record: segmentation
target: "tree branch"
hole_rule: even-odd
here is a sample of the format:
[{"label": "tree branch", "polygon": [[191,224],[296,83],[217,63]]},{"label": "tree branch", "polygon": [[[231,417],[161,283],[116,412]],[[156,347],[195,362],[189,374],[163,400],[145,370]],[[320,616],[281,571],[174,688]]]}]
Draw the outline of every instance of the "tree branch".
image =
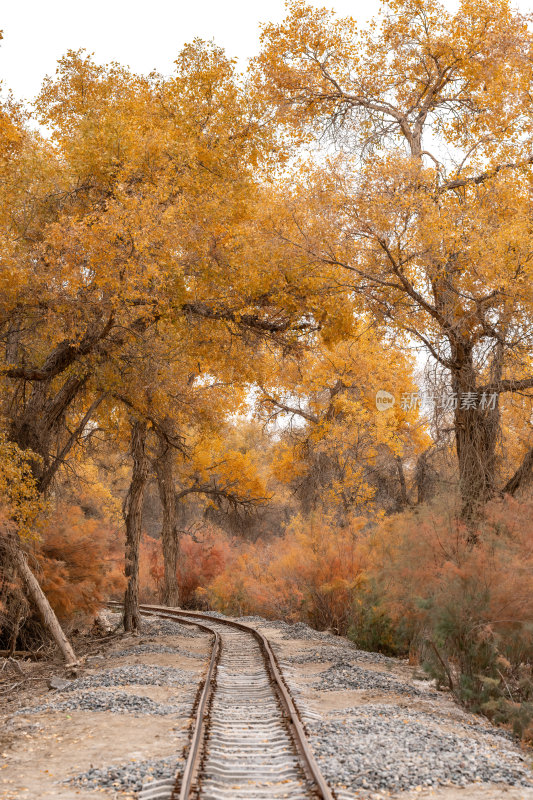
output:
[{"label": "tree branch", "polygon": [[115,322],[114,314],[111,314],[108,320],[101,330],[96,333],[88,332],[78,345],[67,340],[65,340],[57,345],[41,367],[9,367],[1,371],[6,377],[36,382],[50,380],[65,370],[80,357],[91,352],[98,343],[107,337]]},{"label": "tree branch", "polygon": [[281,410],[291,414],[297,415],[315,424],[319,422],[318,416],[299,408],[289,406],[279,401],[268,394],[262,386],[260,387],[264,395],[263,402],[268,402]]},{"label": "tree branch", "polygon": [[533,446],[525,455],[520,465],[514,474],[505,485],[501,491],[504,494],[509,494],[513,496],[518,490],[522,484],[526,482],[533,472]]},{"label": "tree branch", "polygon": [[533,388],[533,376],[519,380],[511,379],[501,380],[487,384],[484,386],[480,387],[479,392],[484,392],[488,394],[508,392],[515,392],[528,389]]},{"label": "tree branch", "polygon": [[491,169],[476,176],[472,176],[461,179],[452,180],[448,181],[438,188],[438,194],[441,194],[449,190],[463,187],[469,185],[478,185],[494,177],[499,173],[503,171],[517,168],[533,164],[533,155],[519,162],[511,162],[498,165]]},{"label": "tree branch", "polygon": [[39,483],[39,487],[42,492],[46,491],[59,467],[83,432],[87,424],[95,411],[107,395],[107,393],[104,393],[95,399],[61,450],[52,463],[47,469]]}]

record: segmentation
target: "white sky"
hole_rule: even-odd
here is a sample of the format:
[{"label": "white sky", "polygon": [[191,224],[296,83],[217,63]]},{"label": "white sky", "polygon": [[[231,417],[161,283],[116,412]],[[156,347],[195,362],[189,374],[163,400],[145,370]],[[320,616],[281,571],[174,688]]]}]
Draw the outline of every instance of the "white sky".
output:
[{"label": "white sky", "polygon": [[[115,60],[139,72],[148,72],[155,69],[165,74],[172,70],[172,63],[182,45],[197,36],[206,39],[214,38],[232,56],[236,56],[244,62],[258,51],[259,23],[263,21],[280,21],[284,15],[284,0],[217,0],[103,0],[93,0],[87,3],[63,0],[0,0],[0,27],[4,32],[4,39],[0,44],[0,80],[20,99],[29,99],[37,94],[44,76],[55,72],[56,62],[69,49],[86,48],[100,62]],[[379,0],[318,0],[314,4],[333,8],[340,16],[351,15],[361,22],[374,15],[379,7]],[[450,7],[453,0],[445,0]]]},{"label": "white sky", "polygon": [[[86,48],[100,62],[116,60],[138,72],[148,72],[155,69],[165,74],[172,70],[172,63],[182,45],[197,36],[206,39],[214,38],[232,56],[237,56],[243,63],[258,51],[259,23],[263,21],[280,21],[284,15],[284,0],[186,0],[93,0],[84,4],[70,0],[0,0],[0,27],[4,32],[4,40],[0,44],[0,80],[20,99],[29,99],[36,95],[45,75],[54,73],[57,60],[69,49]],[[351,15],[362,23],[377,12],[380,0],[314,0],[313,4],[332,8],[340,15]],[[533,0],[514,0],[522,11],[533,11]],[[443,0],[448,8],[456,7],[456,0]]]},{"label": "white sky", "polygon": [[[0,0],[0,26],[5,38],[0,44],[0,79],[21,99],[35,96],[45,75],[54,73],[57,60],[69,49],[87,48],[100,63],[114,60],[129,66],[136,72],[148,72],[154,69],[166,74],[172,70],[172,63],[183,44],[198,36],[204,39],[212,39],[225,48],[229,56],[236,56],[244,62],[258,51],[259,22],[280,21],[284,15],[284,0],[248,0],[109,0],[93,0],[87,3],[64,0]],[[378,9],[378,0],[332,0],[330,4],[342,15],[351,14],[362,21]]]}]

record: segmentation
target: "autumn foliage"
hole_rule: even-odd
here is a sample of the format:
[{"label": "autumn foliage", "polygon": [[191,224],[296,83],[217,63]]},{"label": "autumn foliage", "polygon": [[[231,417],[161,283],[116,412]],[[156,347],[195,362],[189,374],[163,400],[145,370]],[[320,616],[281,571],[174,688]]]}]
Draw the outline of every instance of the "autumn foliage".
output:
[{"label": "autumn foliage", "polygon": [[62,504],[48,517],[42,529],[39,543],[36,549],[35,556],[41,576],[41,584],[59,618],[63,620],[89,620],[107,599],[119,596],[124,587],[122,560],[123,539],[121,533],[106,521],[88,517],[78,505]]},{"label": "autumn foliage", "polygon": [[[185,608],[195,608],[198,604],[205,605],[205,589],[229,567],[239,550],[239,543],[211,524],[201,525],[196,533],[184,533],[180,538],[180,550],[178,580],[180,588],[181,606]],[[162,592],[164,571],[163,566],[163,556],[161,542],[145,535],[141,545],[143,565],[141,569],[141,596],[146,601],[157,600]]]},{"label": "autumn foliage", "polygon": [[236,560],[207,587],[207,597],[216,608],[236,614],[256,614],[295,621],[303,620],[320,629],[330,628],[340,633],[347,633],[352,603],[363,574],[363,562],[358,540],[363,522],[356,520],[351,525],[341,529],[320,518],[305,520],[296,517],[292,522],[284,536],[269,542],[244,547]]},{"label": "autumn foliage", "polygon": [[[30,614],[28,593],[61,649],[62,635],[49,603],[64,622],[87,618],[126,585],[124,628],[140,628],[139,599],[300,621],[352,637],[361,647],[410,656],[466,704],[531,736],[533,580],[532,530],[533,420],[533,112],[531,100],[532,21],[503,0],[461,0],[455,12],[433,0],[385,0],[381,14],[366,27],[300,0],[289,0],[285,20],[262,26],[260,51],[245,74],[219,46],[197,39],[181,48],[170,75],[137,74],[117,63],[100,64],[84,51],[67,51],[31,107],[0,96],[0,639],[13,649]],[[39,577],[49,602],[28,577],[29,564]]]},{"label": "autumn foliage", "polygon": [[259,614],[269,617],[305,621],[320,629],[329,628],[352,637],[360,647],[410,656],[469,707],[510,724],[527,738],[532,736],[533,675],[531,669],[533,653],[533,570],[532,503],[507,499],[492,505],[477,532],[478,545],[469,543],[463,523],[445,506],[429,507],[391,517],[366,530],[360,519],[341,529],[321,520],[295,520],[280,541],[245,546],[227,569],[206,587],[205,594],[213,608],[235,614]]},{"label": "autumn foliage", "polygon": [[519,502],[509,498],[491,505],[476,532],[477,542],[475,546],[469,541],[462,523],[445,507],[404,515],[384,523],[372,540],[372,573],[379,587],[379,600],[398,636],[397,646],[414,650],[441,685],[451,688],[465,704],[496,719],[512,722],[516,730],[532,738],[531,726],[533,690],[532,658],[533,654],[533,537],[531,501]]}]

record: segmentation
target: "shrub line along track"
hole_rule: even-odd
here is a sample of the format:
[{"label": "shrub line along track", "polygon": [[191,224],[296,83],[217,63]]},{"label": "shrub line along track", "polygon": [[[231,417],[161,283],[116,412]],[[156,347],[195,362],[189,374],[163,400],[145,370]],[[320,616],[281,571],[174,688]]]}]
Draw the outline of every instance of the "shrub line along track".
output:
[{"label": "shrub line along track", "polygon": [[[281,798],[300,800],[334,800],[334,795],[324,779],[307,739],[298,711],[283,677],[276,657],[267,638],[252,626],[198,612],[188,612],[160,606],[142,605],[139,610],[144,614],[176,620],[197,627],[211,635],[213,643],[208,668],[199,689],[193,712],[194,716],[183,773],[175,778],[160,780],[144,786],[140,796],[141,800],[274,800]],[[242,651],[243,637],[246,633],[247,647]],[[111,602],[116,607],[122,604]]]}]

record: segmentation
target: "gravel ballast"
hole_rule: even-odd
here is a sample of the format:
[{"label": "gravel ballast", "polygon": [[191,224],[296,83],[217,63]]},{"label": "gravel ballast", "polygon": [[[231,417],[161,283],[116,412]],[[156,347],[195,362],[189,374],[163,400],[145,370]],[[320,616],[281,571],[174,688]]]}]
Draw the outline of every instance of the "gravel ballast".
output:
[{"label": "gravel ballast", "polygon": [[173,777],[179,767],[183,765],[183,759],[171,756],[160,759],[151,759],[140,761],[132,761],[116,766],[110,766],[98,769],[92,768],[68,781],[72,785],[87,789],[106,789],[124,792],[139,792],[144,785],[148,785],[151,780],[155,780]]},{"label": "gravel ballast", "polygon": [[141,630],[144,635],[148,633],[152,636],[178,636],[186,638],[197,638],[207,635],[191,626],[172,621],[168,619],[160,619],[143,617]]},{"label": "gravel ballast", "polygon": [[[369,663],[391,668],[397,668],[401,661],[397,659],[378,653],[373,653],[356,649],[349,641],[345,644],[339,645],[321,646],[316,649],[309,649],[306,653],[285,656],[284,660],[289,663],[298,664],[303,664],[315,662],[328,662]],[[278,645],[274,648],[280,651],[283,649]]]},{"label": "gravel ballast", "polygon": [[[238,620],[264,630],[273,645],[286,681],[290,686],[321,770],[339,800],[382,800],[406,791],[429,797],[441,787],[449,798],[476,796],[478,786],[488,800],[502,800],[512,791],[513,800],[533,800],[533,775],[528,768],[529,763],[510,733],[462,709],[447,692],[437,692],[432,682],[417,680],[416,672],[406,661],[360,650],[354,643],[327,632],[317,632],[304,623],[294,624],[246,616]],[[193,629],[165,619],[143,618],[143,636],[124,638],[107,649],[104,663],[87,662],[85,672],[62,688],[27,698],[24,705],[35,705],[14,713],[29,715],[15,724],[31,726],[38,712],[66,712],[67,716],[42,716],[43,731],[59,732],[54,748],[65,747],[67,767],[60,772],[53,766],[33,776],[33,795],[20,795],[26,800],[40,795],[41,781],[53,777],[68,799],[82,790],[103,792],[108,797],[135,796],[152,781],[169,779],[182,769],[190,715],[209,650],[209,638]],[[33,768],[33,755],[19,767],[20,785],[25,785],[27,771]],[[183,645],[203,650],[200,654],[180,647],[179,635],[188,637]],[[41,766],[50,746],[46,739],[41,750]],[[79,748],[80,760],[71,760],[73,748]],[[101,743],[93,739],[93,730],[103,737]],[[69,712],[103,712],[93,716]],[[203,641],[190,642],[195,635],[204,637]],[[186,655],[197,662],[179,660]],[[61,746],[61,737],[71,737]]]},{"label": "gravel ballast", "polygon": [[177,646],[173,647],[168,645],[154,644],[140,644],[135,646],[117,651],[110,654],[112,658],[121,658],[135,655],[156,654],[172,654],[185,656],[201,660],[205,659],[205,654],[195,652]]},{"label": "gravel ballast", "polygon": [[[184,624],[167,618],[158,618],[148,615],[142,615],[140,630],[141,636],[160,637],[173,636],[178,636],[186,638],[196,638],[206,635],[191,625]],[[115,612],[109,614],[110,620],[115,627],[120,625],[121,619],[121,615]]]},{"label": "gravel ballast", "polygon": [[[321,640],[334,641],[334,635],[328,632],[321,632],[314,629],[305,623],[301,622],[291,623],[280,620],[271,620],[258,616],[247,616],[237,619],[253,627],[274,628],[282,631],[284,635],[283,639]],[[223,614],[217,614],[218,617],[224,618]]]},{"label": "gravel ballast", "polygon": [[423,691],[410,683],[383,672],[363,668],[352,663],[341,660],[320,674],[319,679],[312,686],[320,691],[357,690],[370,690],[403,694],[411,696],[438,696],[438,692]]},{"label": "gravel ballast", "polygon": [[185,686],[194,681],[189,671],[168,667],[152,665],[132,665],[130,666],[118,667],[100,671],[94,674],[73,680],[62,692],[75,691],[89,688],[134,685],[159,686]]},{"label": "gravel ballast", "polygon": [[117,691],[109,691],[105,690],[100,692],[90,691],[83,691],[74,693],[66,699],[61,700],[19,710],[16,714],[21,715],[45,712],[79,711],[102,712],[141,715],[165,715],[181,713],[183,710],[183,706],[159,703],[146,696]]},{"label": "gravel ballast", "polygon": [[335,719],[307,724],[312,744],[326,778],[335,786],[356,790],[366,790],[394,792],[450,784],[461,786],[482,782],[512,785],[533,786],[532,774],[525,766],[512,743],[490,731],[469,731],[463,736],[442,729],[442,720],[436,715],[399,709],[388,705],[372,704],[348,710]]}]

